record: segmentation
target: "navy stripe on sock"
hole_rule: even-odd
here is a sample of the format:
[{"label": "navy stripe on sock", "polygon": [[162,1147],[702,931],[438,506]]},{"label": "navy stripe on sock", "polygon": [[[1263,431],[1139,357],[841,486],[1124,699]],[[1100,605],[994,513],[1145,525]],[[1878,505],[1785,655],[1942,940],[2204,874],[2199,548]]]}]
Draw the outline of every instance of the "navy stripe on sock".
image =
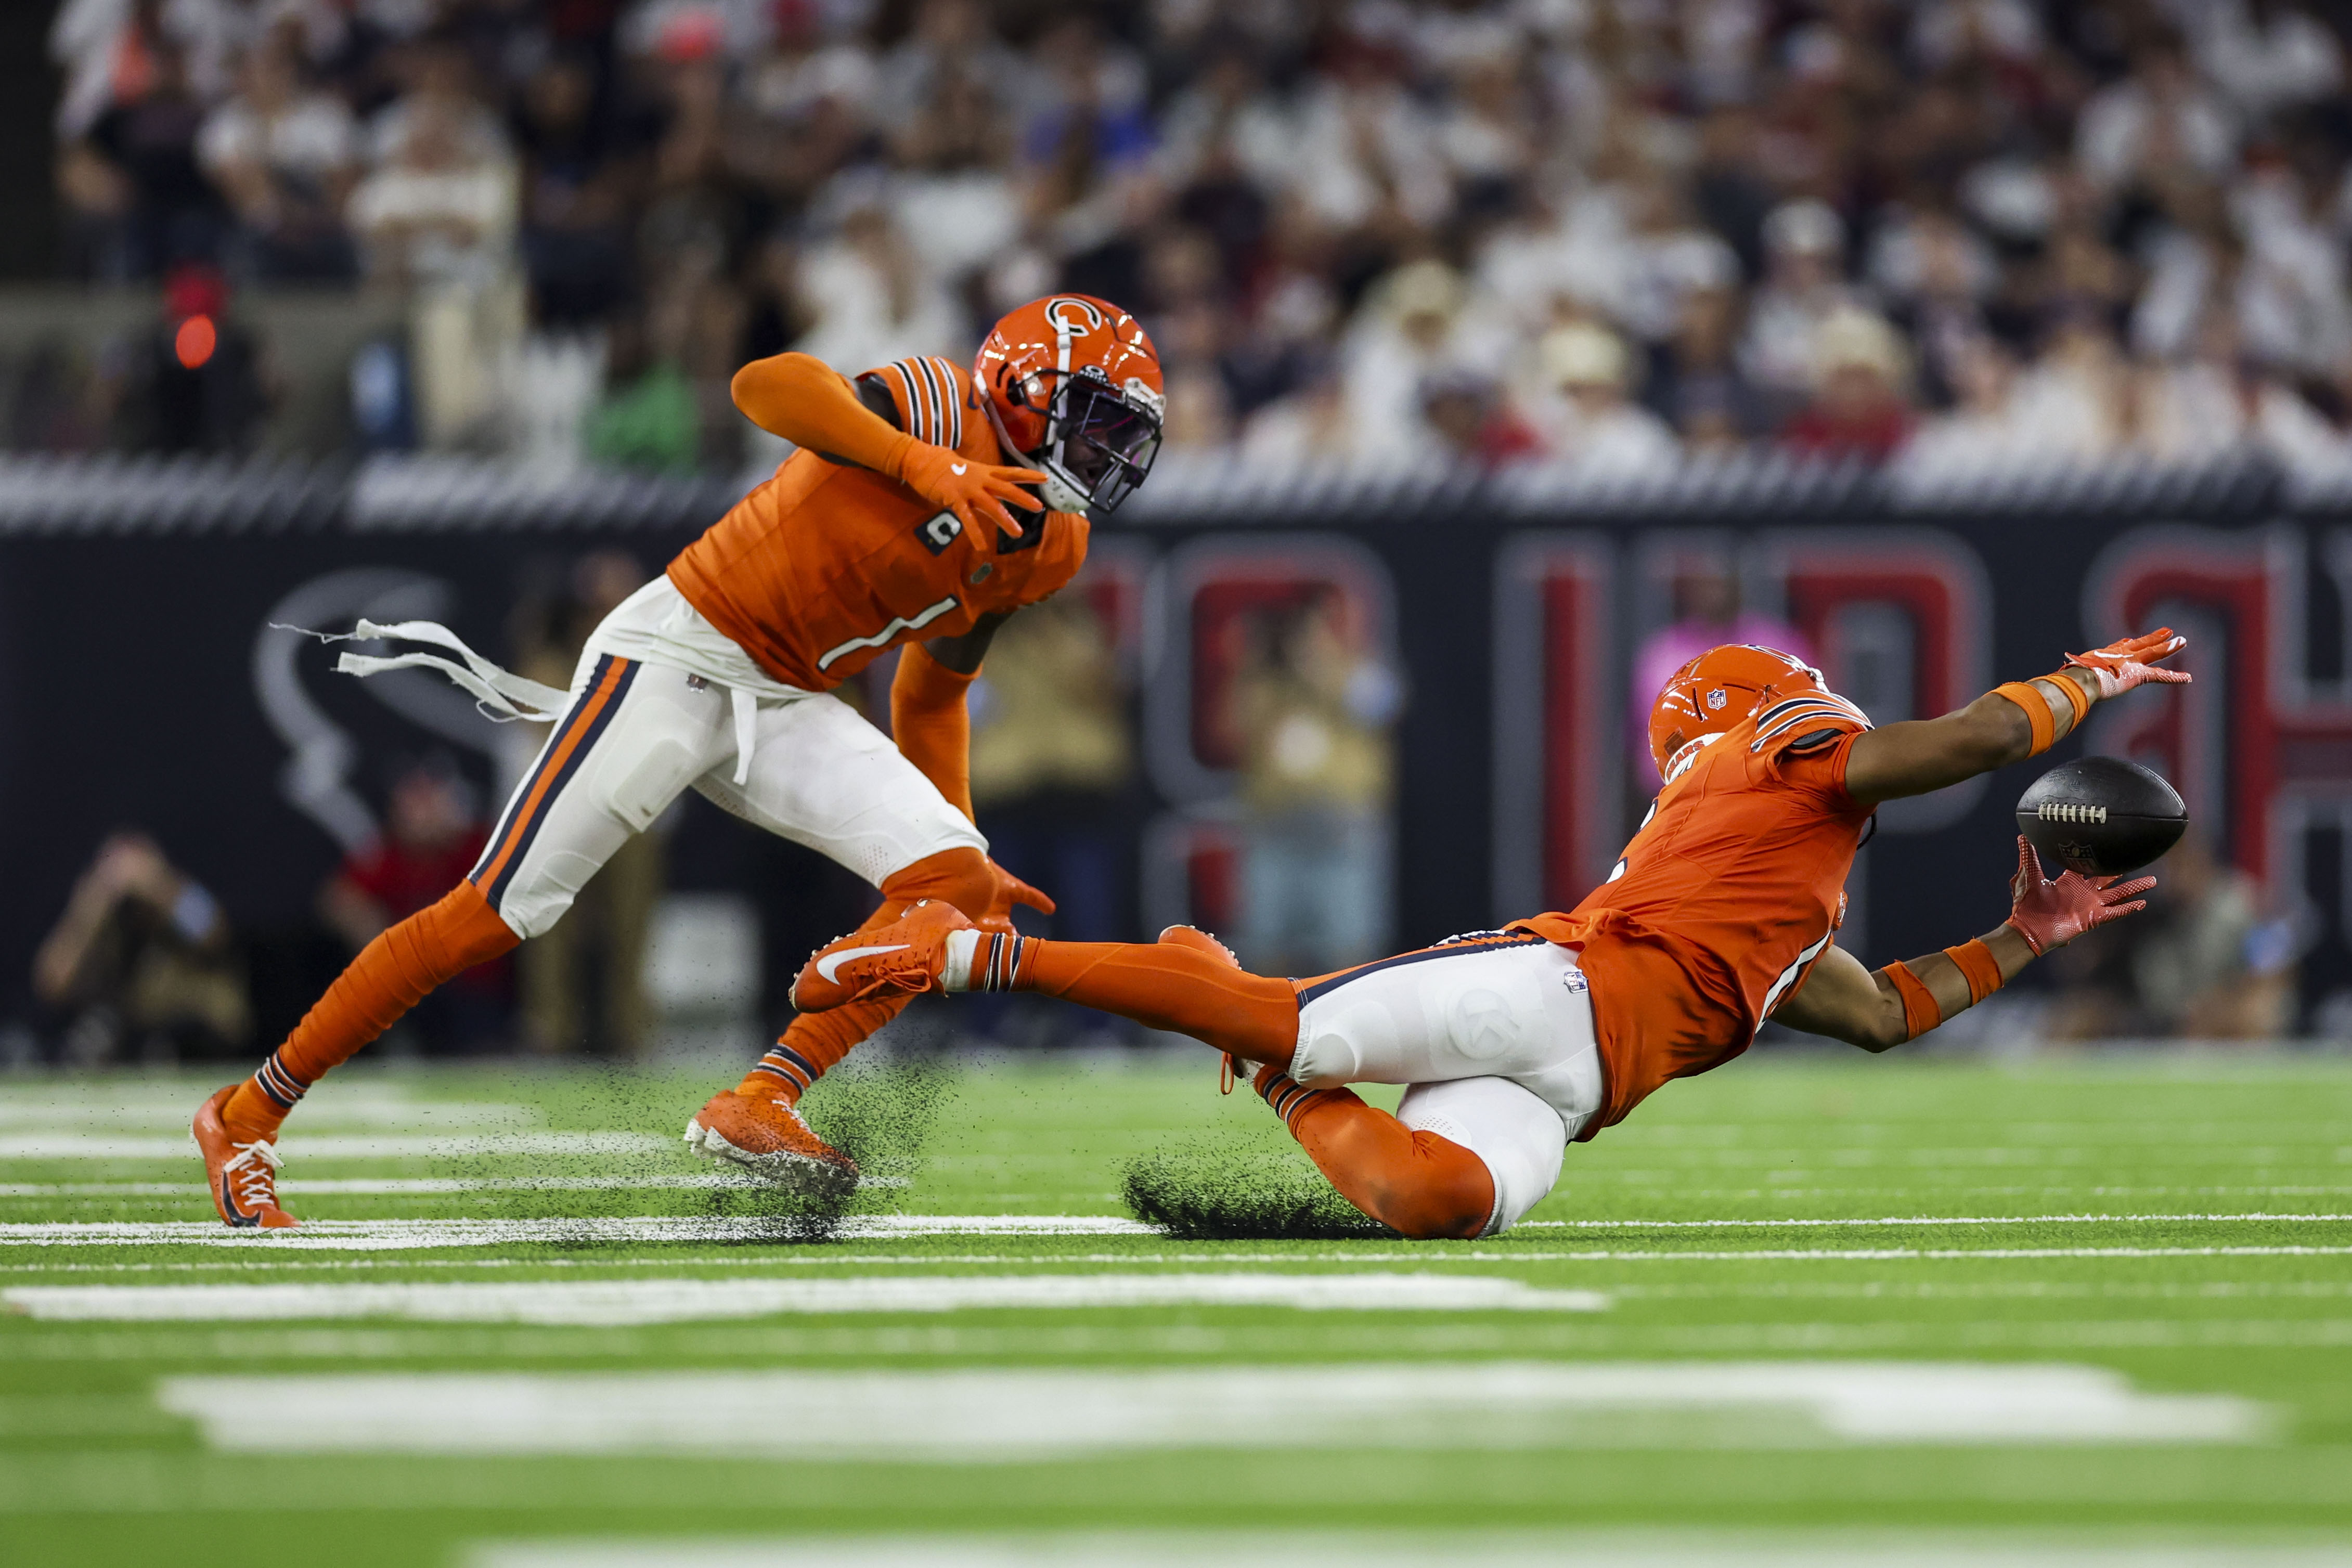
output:
[{"label": "navy stripe on sock", "polygon": [[780,1041],[770,1048],[767,1055],[797,1069],[812,1082],[821,1074],[815,1065],[796,1051]]},{"label": "navy stripe on sock", "polygon": [[303,1096],[308,1087],[285,1070],[277,1053],[273,1052],[255,1073],[255,1081],[268,1098],[284,1109],[290,1111]]}]

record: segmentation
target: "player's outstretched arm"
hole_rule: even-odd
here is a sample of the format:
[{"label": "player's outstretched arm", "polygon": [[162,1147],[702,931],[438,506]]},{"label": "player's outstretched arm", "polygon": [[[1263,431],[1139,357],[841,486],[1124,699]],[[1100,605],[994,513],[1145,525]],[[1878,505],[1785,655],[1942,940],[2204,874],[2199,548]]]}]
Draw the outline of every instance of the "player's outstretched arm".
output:
[{"label": "player's outstretched arm", "polygon": [[1844,784],[1851,796],[1865,804],[1928,792],[2042,752],[2076,727],[2095,704],[2147,683],[2181,684],[2191,680],[2188,673],[2158,667],[2158,662],[2185,647],[2186,640],[2165,628],[2085,653],[2068,655],[2064,668],[2029,682],[2004,684],[1958,711],[1935,719],[1888,725],[1856,737],[1849,757]]},{"label": "player's outstretched arm", "polygon": [[789,352],[745,364],[733,378],[730,392],[740,411],[762,429],[831,460],[866,467],[903,483],[927,501],[959,518],[967,542],[978,543],[983,521],[1018,538],[1024,530],[1005,504],[1035,513],[1044,509],[1043,500],[1024,486],[1045,483],[1045,476],[1034,470],[985,464],[919,440],[865,406],[849,379],[812,355]]},{"label": "player's outstretched arm", "polygon": [[1801,987],[1773,1012],[1776,1021],[1878,1052],[1916,1038],[1998,989],[2032,961],[2090,929],[2145,908],[2144,894],[2157,884],[2151,876],[2121,884],[2116,877],[2086,878],[2070,870],[2055,879],[2045,878],[2032,846],[2021,836],[2010,918],[1995,930],[1965,945],[1870,971],[1837,946],[1826,949]]}]

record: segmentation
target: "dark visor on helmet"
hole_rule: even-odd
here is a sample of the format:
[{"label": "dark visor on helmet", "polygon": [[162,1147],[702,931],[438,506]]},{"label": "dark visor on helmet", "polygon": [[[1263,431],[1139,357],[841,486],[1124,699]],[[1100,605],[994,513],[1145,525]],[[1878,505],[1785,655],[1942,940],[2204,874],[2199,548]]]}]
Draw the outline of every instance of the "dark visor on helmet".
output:
[{"label": "dark visor on helmet", "polygon": [[1052,437],[1042,459],[1087,499],[1089,508],[1107,513],[1116,508],[1147,477],[1160,444],[1159,417],[1127,400],[1097,375],[1082,373],[1065,378],[1057,388],[1050,415]]}]

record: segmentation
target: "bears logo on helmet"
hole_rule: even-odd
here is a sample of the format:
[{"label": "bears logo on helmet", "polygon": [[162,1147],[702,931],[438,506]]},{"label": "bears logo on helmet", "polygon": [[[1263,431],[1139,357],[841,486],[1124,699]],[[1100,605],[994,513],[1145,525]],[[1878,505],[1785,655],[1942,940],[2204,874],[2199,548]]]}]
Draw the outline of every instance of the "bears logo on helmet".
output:
[{"label": "bears logo on helmet", "polygon": [[1165,410],[1164,381],[1156,350],[1139,322],[1108,300],[1065,293],[1033,301],[1002,318],[983,342],[974,363],[973,377],[1001,441],[1047,476],[1044,499],[1055,510],[1108,512],[1141,484],[1156,457]]},{"label": "bears logo on helmet", "polygon": [[1647,731],[1654,759],[1662,779],[1670,779],[1704,739],[1729,731],[1769,702],[1806,693],[1820,693],[1843,708],[1852,706],[1828,693],[1821,673],[1792,654],[1755,644],[1728,644],[1716,647],[1690,661],[1670,676],[1654,704]]}]

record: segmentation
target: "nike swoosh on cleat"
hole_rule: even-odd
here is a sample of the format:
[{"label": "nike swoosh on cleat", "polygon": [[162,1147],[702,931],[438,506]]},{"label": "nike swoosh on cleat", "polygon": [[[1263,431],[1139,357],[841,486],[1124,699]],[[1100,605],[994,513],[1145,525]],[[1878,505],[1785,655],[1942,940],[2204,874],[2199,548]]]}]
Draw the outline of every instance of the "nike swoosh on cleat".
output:
[{"label": "nike swoosh on cleat", "polygon": [[846,949],[820,958],[814,966],[821,977],[829,983],[837,983],[837,970],[842,964],[858,957],[904,950],[910,945],[901,944],[887,946],[866,946]]}]

